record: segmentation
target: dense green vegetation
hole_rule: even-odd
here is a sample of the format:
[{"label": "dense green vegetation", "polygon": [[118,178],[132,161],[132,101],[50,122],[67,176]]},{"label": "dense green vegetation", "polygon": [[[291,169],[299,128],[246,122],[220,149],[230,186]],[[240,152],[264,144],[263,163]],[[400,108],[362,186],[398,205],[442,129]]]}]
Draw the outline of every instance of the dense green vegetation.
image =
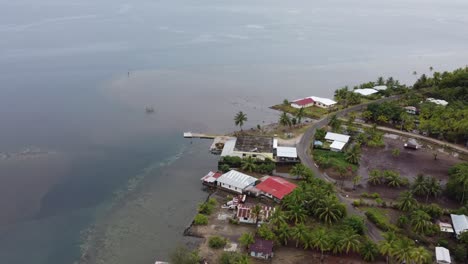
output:
[{"label": "dense green vegetation", "polygon": [[265,174],[271,174],[276,167],[275,162],[270,159],[261,160],[250,156],[243,159],[239,157],[235,156],[226,156],[222,157],[218,163],[218,169],[224,172],[230,171],[230,168],[239,168],[245,171],[250,172],[255,172]]},{"label": "dense green vegetation", "polygon": [[208,223],[208,217],[206,215],[202,214],[197,214],[194,218],[194,225],[207,225]]},{"label": "dense green vegetation", "polygon": [[374,169],[370,171],[368,182],[374,185],[385,184],[390,187],[398,187],[405,186],[409,184],[409,182],[407,178],[401,177],[399,173],[396,171],[389,170],[385,170],[381,171],[376,169]]},{"label": "dense green vegetation", "polygon": [[219,248],[223,248],[227,243],[227,239],[219,236],[211,236],[208,241],[208,244],[210,248],[219,249]]},{"label": "dense green vegetation", "polygon": [[222,264],[249,264],[250,262],[248,257],[247,256],[240,253],[234,252],[223,252],[223,254],[221,256],[219,263]]},{"label": "dense green vegetation", "polygon": [[449,169],[449,180],[446,187],[447,193],[452,197],[459,201],[462,205],[468,202],[468,162],[464,162],[455,165]]},{"label": "dense green vegetation", "polygon": [[376,208],[366,208],[365,210],[365,214],[368,219],[372,222],[379,228],[384,231],[396,231],[397,229],[395,226],[390,223],[389,224],[389,219],[382,209]]},{"label": "dense green vegetation", "polygon": [[[322,168],[332,168],[340,172],[344,170],[344,174],[348,171],[357,171],[357,165],[347,161],[350,159],[348,158],[346,153],[340,152],[336,152],[325,150],[318,149],[314,149],[313,154],[315,162]],[[354,157],[352,161],[355,161]]]},{"label": "dense green vegetation", "polygon": [[198,253],[198,251],[191,251],[189,250],[185,247],[178,247],[173,251],[171,252],[169,257],[171,262],[171,263],[178,264],[196,264],[200,263],[201,259],[201,258]]}]

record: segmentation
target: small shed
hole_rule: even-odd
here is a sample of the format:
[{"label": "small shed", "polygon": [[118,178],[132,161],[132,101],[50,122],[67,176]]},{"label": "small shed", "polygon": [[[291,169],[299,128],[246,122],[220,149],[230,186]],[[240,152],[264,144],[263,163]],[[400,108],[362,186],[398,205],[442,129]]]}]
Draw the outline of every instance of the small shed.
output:
[{"label": "small shed", "polygon": [[257,258],[264,259],[268,259],[272,258],[274,254],[273,251],[273,241],[269,240],[265,240],[260,238],[256,238],[254,244],[251,245],[249,249],[250,256]]},{"label": "small shed", "polygon": [[338,141],[333,141],[333,142],[330,146],[330,150],[336,152],[341,152],[345,146],[346,144],[346,143]]},{"label": "small shed", "polygon": [[450,233],[454,233],[454,230],[451,224],[450,223],[440,222],[439,223],[438,222],[439,226],[441,232]]},{"label": "small shed", "polygon": [[451,259],[450,255],[449,250],[443,247],[437,247],[435,248],[436,262],[438,264],[449,264],[451,263]]}]

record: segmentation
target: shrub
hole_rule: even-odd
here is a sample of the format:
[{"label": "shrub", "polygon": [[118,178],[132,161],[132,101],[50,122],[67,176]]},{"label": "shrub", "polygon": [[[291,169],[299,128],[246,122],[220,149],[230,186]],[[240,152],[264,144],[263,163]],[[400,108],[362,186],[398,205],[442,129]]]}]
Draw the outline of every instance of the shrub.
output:
[{"label": "shrub", "polygon": [[208,243],[210,248],[218,249],[224,247],[226,245],[227,241],[227,239],[219,236],[213,236],[209,238]]},{"label": "shrub", "polygon": [[361,193],[361,197],[365,198],[369,198],[374,199],[380,198],[380,195],[378,193],[374,193],[370,194],[366,192],[365,191],[362,195]]},{"label": "shrub", "polygon": [[240,223],[238,219],[230,218],[229,219],[229,223],[232,224],[239,225]]},{"label": "shrub", "polygon": [[346,218],[345,218],[343,222],[344,225],[350,228],[356,233],[362,235],[366,229],[366,226],[363,218],[358,216],[351,216]]},{"label": "shrub", "polygon": [[449,244],[447,240],[443,239],[439,239],[437,243],[439,247],[440,246],[443,247],[448,248]]},{"label": "shrub", "polygon": [[205,215],[201,214],[197,214],[194,219],[194,225],[207,225],[208,223],[208,217]]},{"label": "shrub", "polygon": [[213,211],[215,208],[217,204],[217,202],[214,198],[210,198],[207,202],[200,204],[198,208],[198,212],[201,214],[210,215]]},{"label": "shrub", "polygon": [[359,207],[361,204],[360,200],[354,200],[353,203],[354,208],[355,207]]},{"label": "shrub", "polygon": [[396,227],[388,223],[387,220],[386,216],[381,214],[381,213],[376,210],[367,209],[365,213],[366,217],[372,222],[379,228],[384,231],[396,231],[397,229]]},{"label": "shrub", "polygon": [[196,264],[200,263],[201,259],[198,253],[198,251],[191,251],[185,247],[178,247],[173,251],[171,252],[169,257],[172,264],[173,263]]},{"label": "shrub", "polygon": [[222,264],[233,264],[242,263],[246,264],[250,263],[248,257],[239,253],[235,252],[223,252],[223,253],[220,258],[219,263]]},{"label": "shrub", "polygon": [[460,244],[462,245],[457,245],[452,251],[454,255],[455,259],[461,263],[465,263],[466,259],[467,261],[468,254],[466,249],[466,245]]}]

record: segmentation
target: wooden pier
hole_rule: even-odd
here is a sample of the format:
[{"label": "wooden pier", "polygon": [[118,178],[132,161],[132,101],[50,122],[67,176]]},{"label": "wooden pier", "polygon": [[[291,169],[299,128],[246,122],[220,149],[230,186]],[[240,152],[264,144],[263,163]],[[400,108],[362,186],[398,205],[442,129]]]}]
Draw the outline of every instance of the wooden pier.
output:
[{"label": "wooden pier", "polygon": [[219,135],[213,135],[200,133],[184,132],[183,134],[184,138],[191,138],[208,139],[216,139],[214,138],[219,137]]}]

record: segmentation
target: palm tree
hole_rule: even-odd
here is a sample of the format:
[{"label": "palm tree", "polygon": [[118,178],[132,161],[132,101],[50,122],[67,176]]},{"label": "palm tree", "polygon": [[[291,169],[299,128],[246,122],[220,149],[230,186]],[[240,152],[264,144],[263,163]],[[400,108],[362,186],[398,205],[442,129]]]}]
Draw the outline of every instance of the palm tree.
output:
[{"label": "palm tree", "polygon": [[286,225],[286,222],[287,218],[284,212],[278,207],[277,206],[270,217],[269,222],[269,224],[272,226],[276,229],[282,226],[282,225]]},{"label": "palm tree", "polygon": [[241,169],[245,171],[251,172],[255,170],[256,168],[255,160],[252,156],[248,156],[248,157],[243,159],[241,163]]},{"label": "palm tree", "polygon": [[248,121],[247,117],[246,113],[245,115],[242,111],[239,111],[236,115],[234,119],[235,123],[235,125],[240,127],[240,128],[242,132],[242,127],[244,124],[244,122]]},{"label": "palm tree", "polygon": [[413,75],[417,75],[417,71],[413,71]]},{"label": "palm tree", "polygon": [[302,120],[302,119],[304,116],[304,109],[303,107],[299,109],[296,115],[297,123],[299,123],[300,124]]},{"label": "palm tree", "polygon": [[323,252],[329,250],[330,246],[329,234],[328,233],[325,229],[321,228],[318,229],[314,230],[311,235],[311,243],[313,247],[321,251],[321,259],[320,257],[321,263],[323,260]]},{"label": "palm tree", "polygon": [[329,250],[332,251],[333,254],[339,254],[343,252],[342,242],[343,236],[343,234],[336,232],[330,234],[330,246]]},{"label": "palm tree", "polygon": [[298,247],[300,242],[301,243],[302,243],[307,239],[308,233],[307,227],[302,223],[300,223],[291,229],[291,232],[292,238],[296,240],[296,247]]},{"label": "palm tree", "polygon": [[425,248],[420,246],[421,247],[415,247],[411,250],[410,255],[413,263],[417,264],[421,264],[430,263],[431,261],[431,255]]},{"label": "palm tree", "polygon": [[315,214],[319,219],[320,220],[328,224],[330,224],[344,217],[343,206],[343,205],[338,202],[334,199],[329,197],[326,197],[319,205],[315,212]]},{"label": "palm tree", "polygon": [[289,106],[290,102],[289,103],[288,99],[284,99],[283,101],[283,105],[285,106]]},{"label": "palm tree", "polygon": [[397,242],[397,238],[395,234],[396,233],[390,232],[383,234],[384,238],[385,239],[381,241],[378,246],[379,248],[380,253],[385,256],[386,256],[386,262],[389,263],[389,259],[392,255],[393,256],[396,240]]},{"label": "palm tree", "polygon": [[361,153],[360,145],[356,144],[354,146],[349,149],[346,153],[345,160],[352,164],[359,164]]},{"label": "palm tree", "polygon": [[407,212],[413,210],[417,205],[417,201],[413,196],[411,192],[407,191],[405,191],[400,194],[397,205],[400,210]]},{"label": "palm tree", "polygon": [[382,77],[378,77],[377,82],[378,85],[383,85],[384,83],[384,78]]},{"label": "palm tree", "polygon": [[279,120],[279,124],[283,126],[291,126],[291,120],[287,113],[286,112],[282,112],[282,114],[280,116]]},{"label": "palm tree", "polygon": [[400,176],[398,172],[386,170],[385,172],[384,170],[384,176],[387,182],[387,185],[391,187],[399,187],[403,184],[403,180]]},{"label": "palm tree", "polygon": [[389,120],[387,116],[383,115],[379,115],[377,118],[377,121],[384,124],[384,123],[388,123]]},{"label": "palm tree", "polygon": [[429,69],[432,73],[433,70],[433,66],[430,66]]},{"label": "palm tree", "polygon": [[256,241],[255,240],[254,237],[252,233],[244,233],[240,236],[239,241],[239,243],[247,248],[252,244]]},{"label": "palm tree", "polygon": [[288,240],[291,238],[291,230],[287,224],[281,224],[277,230],[276,233],[278,239],[282,244],[287,245]]},{"label": "palm tree", "polygon": [[350,250],[355,251],[353,252],[358,252],[361,243],[360,239],[360,235],[351,233],[348,233],[343,235],[340,242],[342,250],[343,250],[348,254]]},{"label": "palm tree", "polygon": [[254,217],[255,217],[256,223],[257,225],[258,223],[260,219],[259,219],[262,212],[262,207],[258,204],[256,204],[256,205],[252,207],[251,211]]},{"label": "palm tree", "polygon": [[420,195],[420,196],[429,194],[428,193],[428,190],[426,182],[426,179],[424,175],[420,173],[421,174],[418,174],[411,187],[412,192],[416,194],[416,195]]},{"label": "palm tree", "polygon": [[426,185],[428,190],[426,198],[426,203],[428,200],[429,196],[432,196],[437,198],[442,192],[442,188],[440,182],[433,176],[428,179],[427,180]]},{"label": "palm tree", "polygon": [[353,191],[362,179],[362,176],[358,175],[356,176],[352,179],[353,185]]},{"label": "palm tree", "polygon": [[378,256],[379,252],[377,245],[370,240],[368,239],[366,239],[359,249],[359,252],[363,259],[368,262],[373,262],[377,256]]},{"label": "palm tree", "polygon": [[286,213],[287,217],[289,221],[293,221],[296,224],[302,223],[305,219],[306,215],[306,211],[304,209],[301,204],[295,204],[288,207],[289,209]]},{"label": "palm tree", "polygon": [[290,175],[298,177],[303,177],[306,173],[306,166],[301,163],[294,165],[291,169],[289,173],[290,173]]},{"label": "palm tree", "polygon": [[382,175],[380,171],[376,169],[372,169],[369,176],[368,182],[374,185],[377,185],[382,183]]},{"label": "palm tree", "polygon": [[411,263],[413,253],[414,243],[412,240],[405,238],[401,238],[396,241],[393,251],[393,257],[400,263],[404,262],[407,263]]},{"label": "palm tree", "polygon": [[427,232],[428,230],[432,225],[430,221],[431,217],[425,212],[421,210],[416,210],[411,214],[410,221],[411,226],[413,231],[419,234],[423,234]]},{"label": "palm tree", "polygon": [[330,119],[328,124],[332,129],[334,131],[339,131],[339,130],[341,126],[341,122],[338,118],[336,114],[332,115]]}]

